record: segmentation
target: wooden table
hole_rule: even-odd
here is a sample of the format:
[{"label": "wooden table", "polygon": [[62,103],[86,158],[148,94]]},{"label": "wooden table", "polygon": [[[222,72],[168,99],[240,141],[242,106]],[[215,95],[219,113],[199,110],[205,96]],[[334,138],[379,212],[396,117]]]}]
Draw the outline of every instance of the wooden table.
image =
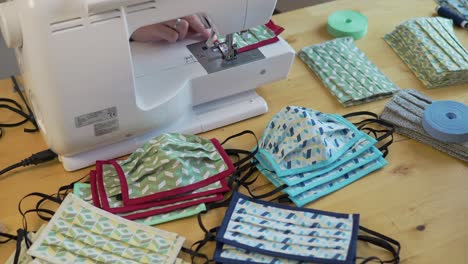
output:
[{"label": "wooden table", "polygon": [[[402,263],[468,263],[468,165],[428,146],[398,135],[390,150],[388,166],[335,193],[308,205],[314,208],[339,212],[360,213],[363,225],[393,237],[402,242]],[[282,36],[297,50],[303,47],[329,40],[325,25],[327,16],[338,9],[353,9],[361,12],[369,18],[369,32],[366,37],[356,43],[380,69],[402,88],[415,88],[435,99],[455,99],[468,104],[468,85],[427,90],[382,39],[383,35],[405,20],[416,16],[432,16],[435,4],[430,0],[414,0],[409,3],[403,0],[342,0],[275,16],[274,21],[287,29]],[[367,110],[381,113],[386,100],[344,109],[306,66],[296,57],[289,79],[259,88],[259,92],[269,103],[270,111],[265,115],[209,132],[202,136],[223,139],[230,135],[245,129],[250,129],[260,135],[269,119],[284,106],[289,104],[309,107],[323,112],[344,114],[352,111]],[[20,198],[31,192],[54,193],[58,187],[71,182],[86,174],[90,168],[72,173],[65,172],[59,163],[52,162],[33,168],[23,168],[0,177],[0,223],[5,224],[12,233],[20,226],[21,220],[17,207]],[[46,145],[39,134],[24,134],[21,128],[7,129],[0,141],[0,169],[34,153],[44,149]],[[177,232],[187,237],[187,245],[203,237],[194,217],[158,226],[164,229]],[[223,209],[210,212],[205,218],[206,225],[212,227],[220,223],[224,213]],[[247,137],[235,141],[231,145],[240,148],[251,148],[255,142]],[[0,263],[14,250],[14,243],[0,246]],[[0,94],[19,98],[11,93],[10,81],[0,81]],[[468,48],[468,32],[457,29],[456,34],[464,45]],[[31,215],[29,222],[31,230],[37,228],[41,222]],[[370,253],[366,244],[359,244],[359,255]],[[15,118],[4,112],[0,112],[1,120]],[[256,185],[262,185],[267,182],[262,178]],[[25,207],[29,208],[33,204],[26,202]]]}]

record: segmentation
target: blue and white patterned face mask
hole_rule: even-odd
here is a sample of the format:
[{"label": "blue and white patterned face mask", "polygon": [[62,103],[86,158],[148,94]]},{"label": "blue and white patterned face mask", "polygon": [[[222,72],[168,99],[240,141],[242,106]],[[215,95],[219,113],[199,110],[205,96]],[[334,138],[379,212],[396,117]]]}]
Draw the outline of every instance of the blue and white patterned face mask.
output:
[{"label": "blue and white patterned face mask", "polygon": [[[325,261],[333,261],[333,263],[352,263],[356,255],[356,246],[359,223],[359,215],[339,214],[308,209],[303,209],[279,205],[274,206],[270,203],[258,200],[254,200],[237,192],[233,197],[225,218],[218,232],[216,240],[221,243],[245,250],[255,252],[276,258],[282,258],[294,260],[321,263]],[[215,253],[215,261],[224,262],[218,259]],[[223,252],[219,255],[223,258]]]},{"label": "blue and white patterned face mask", "polygon": [[[387,164],[382,153],[375,145],[378,141],[386,138],[393,133],[392,128],[383,131],[388,132],[376,140],[362,131],[375,132],[365,126],[371,123],[377,123],[385,126],[381,120],[374,120],[378,116],[368,112],[351,113],[349,117],[363,115],[372,117],[354,125],[342,117],[337,115],[321,113],[313,110],[301,107],[288,106],[279,112],[272,120],[263,133],[259,153],[255,156],[258,161],[257,167],[278,189],[286,193],[290,200],[298,206],[302,206],[319,198],[344,187],[376,170],[381,168]],[[384,145],[383,149],[387,152],[389,142]],[[287,155],[283,155],[285,149],[290,150]],[[308,155],[314,152],[318,155]],[[318,131],[318,133],[311,133],[311,131]],[[287,169],[283,170],[285,164]],[[279,157],[276,153],[280,153]]]},{"label": "blue and white patterned face mask", "polygon": [[255,157],[263,167],[275,172],[279,176],[293,175],[321,168],[330,165],[343,155],[346,151],[358,141],[362,135],[357,128],[339,115],[324,114],[320,112],[302,107],[291,106],[287,106],[280,111],[270,122],[264,131],[259,143],[259,151]]},{"label": "blue and white patterned face mask", "polygon": [[[292,207],[253,199],[235,191],[222,224],[219,228],[216,237],[217,245],[214,256],[216,263],[248,264],[253,263],[296,264],[304,263],[351,264],[362,258],[362,263],[366,263],[370,260],[381,260],[375,257],[361,258],[356,256],[357,241],[362,240],[386,249],[393,255],[394,259],[385,261],[385,263],[399,263],[399,254],[400,246],[397,241],[366,228],[359,226],[359,214],[342,214],[303,208]],[[363,233],[358,235],[358,231]]]}]

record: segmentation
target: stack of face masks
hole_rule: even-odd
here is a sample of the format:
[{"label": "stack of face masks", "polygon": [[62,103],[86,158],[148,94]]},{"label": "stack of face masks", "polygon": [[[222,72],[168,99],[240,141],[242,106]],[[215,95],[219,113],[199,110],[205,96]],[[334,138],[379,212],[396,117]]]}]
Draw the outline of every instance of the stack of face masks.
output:
[{"label": "stack of face masks", "polygon": [[221,263],[302,263],[306,262],[321,263],[354,263],[356,256],[356,246],[359,227],[359,215],[353,214],[340,214],[309,209],[301,209],[252,199],[236,192],[232,199],[222,224],[216,236],[217,245],[214,257],[215,261]]},{"label": "stack of face masks", "polygon": [[468,1],[464,0],[436,0],[437,3],[441,6],[446,7],[450,9],[462,17],[464,17],[464,19],[468,21]]},{"label": "stack of face masks", "polygon": [[[185,239],[177,234],[132,222],[98,209],[73,195],[69,194],[46,227],[42,228],[35,236],[34,241],[27,254],[36,258],[33,263],[155,263],[171,264],[184,262],[177,258]],[[27,258],[23,258],[24,263],[28,263]]]},{"label": "stack of face masks", "polygon": [[384,37],[385,40],[423,83],[429,88],[433,88],[461,84],[468,82],[468,52],[459,41],[454,33],[452,20],[438,17],[432,18],[420,18],[409,20],[398,26],[395,30]]},{"label": "stack of face masks", "polygon": [[[206,210],[206,207],[204,203],[198,205],[187,207],[188,208],[179,209],[169,212],[150,216],[139,219],[134,219],[135,222],[147,225],[155,225],[175,220],[195,215]],[[73,193],[78,197],[90,203],[93,203],[92,196],[91,185],[84,183],[75,183]]]},{"label": "stack of face masks", "polygon": [[290,199],[298,206],[302,206],[321,197],[344,187],[374,171],[381,168],[387,164],[381,152],[374,145],[377,141],[359,130],[352,124],[341,116],[333,114],[326,114],[302,107],[287,106],[274,116],[264,131],[259,143],[259,150],[255,157],[258,162],[257,167],[275,186],[285,188],[283,191],[288,194]]},{"label": "stack of face masks", "polygon": [[348,37],[335,39],[324,43],[304,48],[297,54],[315,73],[343,106],[347,107],[377,100],[388,97],[400,89],[378,69],[366,56],[361,50],[355,46],[353,38]]},{"label": "stack of face masks", "polygon": [[[240,33],[233,34],[234,42],[237,46],[237,52],[240,53],[244,52],[280,41],[278,37],[285,29],[275,24],[271,20],[267,24],[255,27]],[[218,36],[218,42],[222,43],[226,41],[224,36]]]},{"label": "stack of face masks", "polygon": [[209,140],[193,135],[171,134],[164,134],[148,142],[137,150],[126,160],[114,161],[97,161],[95,170],[90,172],[91,180],[91,186],[80,186],[76,193],[81,192],[80,196],[86,199],[91,190],[92,201],[94,205],[107,211],[131,220],[139,220],[146,224],[152,225],[196,214],[205,209],[204,203],[218,201],[223,199],[223,194],[229,190],[226,179],[235,169],[227,154],[216,139]]},{"label": "stack of face masks", "polygon": [[381,119],[393,124],[394,124],[396,132],[403,135],[414,139],[425,144],[427,144],[456,158],[460,159],[464,161],[468,161],[468,142],[464,143],[445,143],[435,139],[426,133],[423,127],[422,122],[425,108],[432,103],[432,99],[414,90],[402,90],[389,101],[381,115]]}]

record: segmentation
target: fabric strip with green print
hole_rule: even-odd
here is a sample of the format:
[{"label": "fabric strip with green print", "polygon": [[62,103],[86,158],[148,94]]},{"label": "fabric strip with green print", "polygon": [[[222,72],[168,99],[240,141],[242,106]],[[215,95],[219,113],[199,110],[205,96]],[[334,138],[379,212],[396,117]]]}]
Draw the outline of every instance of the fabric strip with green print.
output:
[{"label": "fabric strip with green print", "polygon": [[423,84],[429,88],[434,88],[462,84],[468,82],[468,52],[459,41],[454,33],[452,20],[439,17],[426,18],[422,17],[409,20],[396,27],[394,31],[384,36],[384,39],[403,61],[414,73],[419,78]]},{"label": "fabric strip with green print", "polygon": [[299,58],[319,77],[324,84],[338,100],[345,107],[356,105],[381,99],[388,97],[399,91],[399,88],[387,77],[380,71],[376,65],[372,63],[360,49],[356,47],[352,38],[348,37],[344,38],[339,38],[323,43],[303,48],[298,54]]}]

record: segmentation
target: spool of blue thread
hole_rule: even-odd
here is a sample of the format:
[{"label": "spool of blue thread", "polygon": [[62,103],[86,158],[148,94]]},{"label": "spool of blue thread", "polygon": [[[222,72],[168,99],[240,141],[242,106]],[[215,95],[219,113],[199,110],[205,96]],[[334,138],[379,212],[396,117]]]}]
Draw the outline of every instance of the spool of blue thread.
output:
[{"label": "spool of blue thread", "polygon": [[454,23],[462,28],[468,29],[468,21],[467,21],[462,17],[448,8],[446,7],[437,6],[436,11],[439,16],[444,17],[450,19],[452,19]]},{"label": "spool of blue thread", "polygon": [[468,142],[468,106],[458,102],[452,101],[435,101],[425,109],[422,124],[427,133],[434,138],[443,142],[452,143],[459,143]]}]

